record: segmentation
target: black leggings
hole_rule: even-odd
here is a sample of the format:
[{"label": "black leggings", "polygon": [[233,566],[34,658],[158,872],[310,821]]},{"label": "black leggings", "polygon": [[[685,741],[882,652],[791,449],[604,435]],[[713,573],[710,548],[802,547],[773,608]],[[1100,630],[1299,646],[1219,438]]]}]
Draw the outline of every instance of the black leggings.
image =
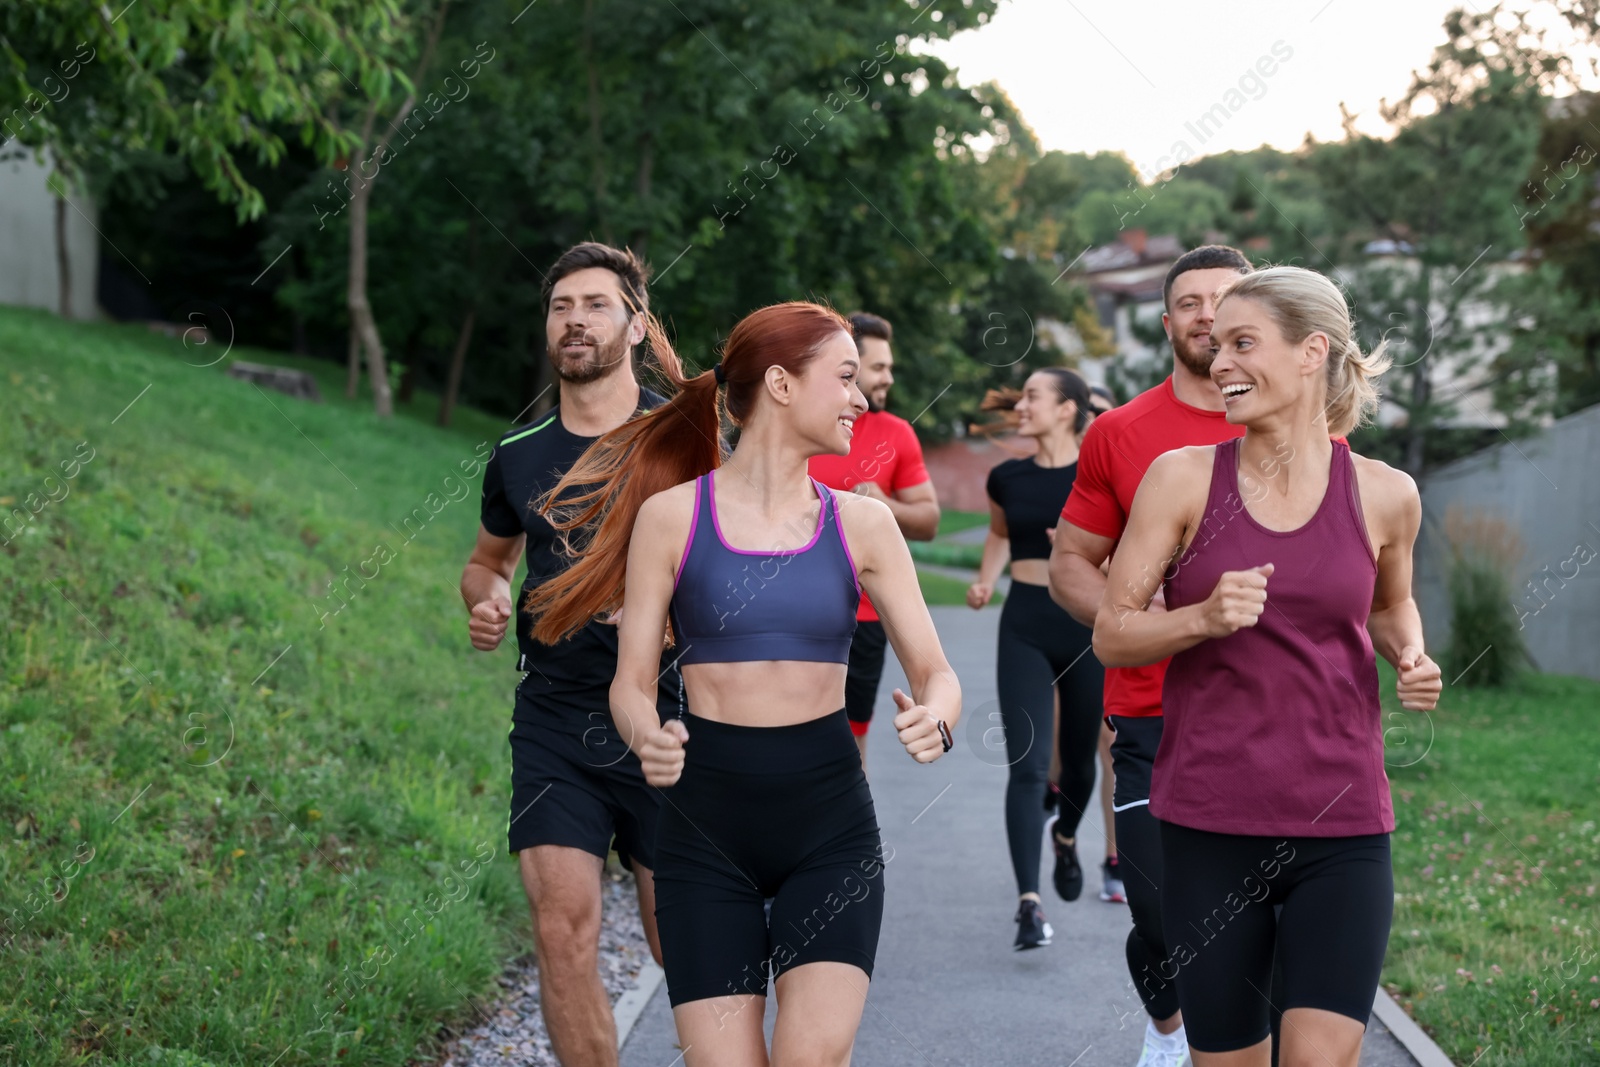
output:
[{"label": "black leggings", "polygon": [[1190,1046],[1198,1051],[1218,1053],[1248,1048],[1268,1038],[1271,1029],[1274,953],[1283,972],[1279,1009],[1314,1008],[1339,1013],[1364,1023],[1369,1019],[1388,939],[1394,901],[1389,834],[1329,838],[1248,836],[1213,833],[1162,822],[1161,831],[1165,870],[1162,900],[1164,927]]},{"label": "black leggings", "polygon": [[730,725],[687,715],[686,765],[678,782],[664,790],[656,847],[656,909],[670,1003],[675,1006],[694,1000],[737,994],[765,995],[768,982],[793,967],[822,960],[856,965],[871,976],[883,912],[884,856],[872,800],[845,710],[797,725],[764,728]]},{"label": "black leggings", "polygon": [[1057,833],[1072,838],[1093,792],[1101,717],[1104,670],[1090,649],[1093,631],[1074,620],[1050,599],[1047,588],[1013,581],[1001,612],[997,659],[997,686],[1009,762],[1005,815],[1010,852],[1019,893],[1039,892],[1040,866],[1055,694],[1060,694],[1060,723],[1061,801]]}]

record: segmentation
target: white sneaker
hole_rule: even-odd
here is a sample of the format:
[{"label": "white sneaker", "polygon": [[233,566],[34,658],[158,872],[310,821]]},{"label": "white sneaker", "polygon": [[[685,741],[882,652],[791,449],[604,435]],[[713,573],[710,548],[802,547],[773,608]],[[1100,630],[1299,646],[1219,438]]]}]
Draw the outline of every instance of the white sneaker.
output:
[{"label": "white sneaker", "polygon": [[1143,1051],[1136,1067],[1192,1067],[1184,1028],[1180,1026],[1172,1035],[1161,1035],[1148,1020]]}]

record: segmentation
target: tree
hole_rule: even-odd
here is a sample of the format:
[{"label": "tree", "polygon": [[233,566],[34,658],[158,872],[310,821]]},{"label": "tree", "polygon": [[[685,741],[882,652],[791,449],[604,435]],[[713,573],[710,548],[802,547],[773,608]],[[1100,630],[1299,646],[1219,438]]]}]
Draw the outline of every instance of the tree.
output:
[{"label": "tree", "polygon": [[[1483,15],[1452,11],[1445,21],[1447,39],[1397,103],[1383,105],[1379,113],[1397,132],[1387,141],[1359,134],[1347,111],[1344,141],[1317,149],[1313,159],[1332,213],[1329,221],[1347,236],[1327,250],[1349,266],[1342,276],[1355,299],[1362,338],[1369,347],[1382,338],[1402,339],[1394,373],[1407,383],[1387,397],[1406,414],[1402,466],[1415,475],[1423,470],[1429,434],[1477,385],[1462,386],[1438,373],[1446,369],[1455,380],[1468,377],[1481,364],[1484,324],[1463,313],[1492,307],[1493,270],[1479,261],[1499,249],[1491,264],[1523,245],[1513,204],[1534,155],[1543,103],[1542,90],[1562,74],[1563,61],[1542,48],[1542,39],[1522,15],[1510,16],[1496,8]],[[1375,265],[1366,254],[1367,241],[1381,238],[1397,256]]]},{"label": "tree", "polygon": [[[381,419],[392,415],[393,407],[385,351],[368,295],[368,225],[372,187],[392,155],[390,147],[404,122],[407,131],[425,126],[437,101],[443,111],[444,101],[436,92],[425,96],[426,110],[417,107],[416,88],[430,67],[448,11],[449,0],[439,0],[436,9],[422,13],[427,25],[426,35],[418,45],[406,25],[384,40],[383,56],[389,66],[388,75],[371,86],[362,86],[353,96],[334,83],[329,121],[339,129],[349,152],[333,165],[346,174],[341,183],[348,200],[325,213],[321,203],[316,206],[319,225],[348,208],[348,252],[346,297],[349,319],[346,396],[353,398],[357,392],[361,353],[365,352],[376,412]],[[313,31],[333,53],[355,49],[347,28],[312,9],[308,37],[319,49]],[[395,76],[414,48],[420,51],[414,73],[408,78]],[[402,99],[380,131],[376,124],[398,95]],[[335,188],[333,203],[341,199]]]},{"label": "tree", "polygon": [[[771,0],[699,0],[671,5],[645,0],[595,0],[530,8],[509,33],[502,13],[476,8],[453,9],[435,60],[445,68],[487,38],[497,51],[465,99],[403,144],[370,219],[373,314],[409,338],[419,320],[448,321],[454,339],[466,312],[457,292],[480,298],[460,391],[515,413],[543,391],[541,271],[566,246],[589,237],[648,248],[656,271],[651,298],[692,363],[710,364],[717,341],[748,310],[777,300],[816,297],[845,310],[868,305],[895,320],[903,371],[894,402],[914,414],[933,403],[923,428],[949,427],[964,401],[954,386],[991,373],[967,353],[969,307],[984,297],[1001,257],[986,205],[969,201],[979,145],[1003,156],[1012,137],[1006,103],[987,90],[963,89],[937,58],[913,54],[914,43],[986,21],[995,0],[921,17],[898,0],[787,5]],[[333,272],[343,270],[329,251],[332,226],[308,233],[299,216],[315,190],[297,195],[279,242],[310,250],[290,299],[324,330],[343,325],[325,301]],[[455,289],[467,223],[481,224],[477,288]],[[446,386],[451,344],[432,324],[421,332],[423,356]]]},{"label": "tree", "polygon": [[[222,201],[236,204],[239,221],[256,218],[266,207],[259,191],[246,178],[237,153],[251,151],[258,162],[276,165],[286,149],[278,130],[293,129],[320,160],[330,162],[367,148],[377,112],[398,94],[410,101],[411,84],[395,65],[412,47],[397,0],[307,0],[280,6],[275,0],[147,0],[112,14],[109,8],[54,2],[0,8],[0,59],[7,71],[0,83],[0,109],[10,109],[7,132],[23,143],[48,152],[56,167],[58,196],[93,159],[102,175],[114,172],[117,158],[144,149],[176,151]],[[351,305],[354,328],[366,343],[377,383],[379,414],[389,411],[381,348],[365,304],[364,222],[370,178],[355,186],[352,235]],[[347,86],[362,96],[366,108],[358,136],[343,125],[337,106]],[[50,81],[64,86],[58,102],[46,108],[32,85],[37,78],[56,102]],[[62,250],[61,276],[69,276]]]},{"label": "tree", "polygon": [[1578,95],[1550,104],[1535,161],[1520,192],[1519,217],[1526,230],[1531,271],[1505,278],[1496,294],[1511,311],[1511,346],[1494,361],[1496,405],[1511,418],[1516,428],[1530,427],[1546,417],[1560,417],[1600,401],[1600,309],[1593,294],[1600,289],[1600,246],[1594,239],[1600,228],[1600,200],[1595,197],[1596,173],[1600,171],[1600,140],[1593,127],[1600,113],[1590,96]]},{"label": "tree", "polygon": [[[0,111],[6,134],[24,145],[48,150],[70,166],[100,150],[120,154],[143,148],[170,150],[189,162],[209,190],[237,208],[239,219],[256,218],[266,207],[258,191],[243,177],[238,154],[275,164],[285,152],[279,129],[297,129],[303,143],[330,159],[346,144],[325,114],[327,63],[272,0],[146,0],[112,15],[110,8],[56,0],[37,3],[0,6]],[[342,24],[354,40],[338,58],[360,79],[380,85],[394,78],[375,51],[359,42],[393,37],[397,14],[394,0],[307,0],[291,8]]]},{"label": "tree", "polygon": [[1090,308],[1083,288],[1064,279],[1063,272],[1085,249],[1071,210],[1087,189],[1115,184],[1130,169],[1118,155],[1084,156],[1053,152],[1040,156],[1036,143],[1007,98],[993,89],[1009,137],[980,161],[975,159],[955,170],[966,188],[961,197],[982,212],[984,228],[996,234],[1001,254],[985,282],[975,288],[964,309],[969,329],[965,350],[988,368],[969,396],[975,398],[988,388],[1019,385],[1034,369],[1073,363],[1078,355],[1060,350],[1046,322],[1070,324],[1089,356],[1109,354],[1110,343]]}]

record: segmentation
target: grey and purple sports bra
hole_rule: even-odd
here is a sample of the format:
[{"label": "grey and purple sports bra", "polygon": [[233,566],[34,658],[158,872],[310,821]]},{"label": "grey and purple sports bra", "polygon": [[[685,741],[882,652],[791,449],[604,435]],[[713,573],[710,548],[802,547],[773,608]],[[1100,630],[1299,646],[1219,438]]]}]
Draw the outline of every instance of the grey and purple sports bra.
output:
[{"label": "grey and purple sports bra", "polygon": [[848,663],[861,589],[830,490],[812,478],[821,505],[816,527],[808,542],[794,550],[741,550],[728,545],[722,536],[715,506],[715,471],[697,478],[695,506],[688,538],[678,569],[669,614],[680,652],[679,664],[781,660]]}]

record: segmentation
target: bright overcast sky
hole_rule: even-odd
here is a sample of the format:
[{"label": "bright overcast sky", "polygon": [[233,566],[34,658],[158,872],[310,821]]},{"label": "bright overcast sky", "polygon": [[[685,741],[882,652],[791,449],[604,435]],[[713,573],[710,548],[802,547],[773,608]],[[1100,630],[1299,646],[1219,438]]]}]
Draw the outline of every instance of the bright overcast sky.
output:
[{"label": "bright overcast sky", "polygon": [[[1121,150],[1147,175],[1183,140],[1195,156],[1268,144],[1287,149],[1299,146],[1308,130],[1322,141],[1340,137],[1340,101],[1368,119],[1361,127],[1376,133],[1378,99],[1402,96],[1413,68],[1424,66],[1443,37],[1442,18],[1463,0],[1225,0],[1216,4],[1166,0],[1006,0],[989,26],[961,34],[935,51],[958,68],[963,85],[996,80],[1012,98],[1046,150],[1083,151]],[[1244,88],[1246,101],[1221,127],[1204,129],[1204,143],[1189,128],[1274,50],[1291,58],[1267,64],[1274,74]]]}]

